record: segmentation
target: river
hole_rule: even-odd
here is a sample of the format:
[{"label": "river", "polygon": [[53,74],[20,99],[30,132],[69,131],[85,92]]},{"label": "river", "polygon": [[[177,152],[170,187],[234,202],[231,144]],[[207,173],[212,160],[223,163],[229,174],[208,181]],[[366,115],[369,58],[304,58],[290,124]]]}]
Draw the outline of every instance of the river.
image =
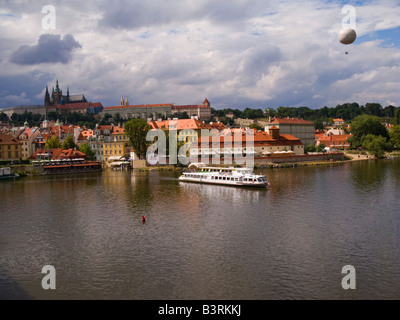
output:
[{"label": "river", "polygon": [[[400,159],[386,160],[371,160],[335,165],[263,170],[272,186],[267,189],[250,189],[177,182],[178,172],[121,172],[108,170],[95,174],[26,178],[15,181],[0,181],[0,298],[5,299],[164,299],[205,300],[228,299],[252,300],[289,299],[400,299]],[[44,265],[53,265],[56,271],[56,290],[43,290],[41,283],[44,276],[41,272]],[[347,265],[354,266],[356,289],[344,290],[342,286],[342,268]],[[142,224],[141,217],[146,216],[146,223]]]}]

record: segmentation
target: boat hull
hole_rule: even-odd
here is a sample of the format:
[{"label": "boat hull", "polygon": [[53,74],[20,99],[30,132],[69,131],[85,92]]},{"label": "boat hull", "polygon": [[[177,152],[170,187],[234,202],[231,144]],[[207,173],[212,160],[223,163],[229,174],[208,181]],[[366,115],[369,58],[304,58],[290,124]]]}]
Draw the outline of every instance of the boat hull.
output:
[{"label": "boat hull", "polygon": [[44,166],[43,169],[44,170],[43,175],[54,175],[75,174],[92,173],[96,172],[100,172],[102,171],[102,167],[100,163],[98,162],[89,162],[85,163],[75,164],[62,165]]},{"label": "boat hull", "polygon": [[20,178],[21,177],[17,174],[14,174],[10,175],[6,175],[0,176],[0,180],[16,180]]},{"label": "boat hull", "polygon": [[181,182],[185,182],[202,184],[219,185],[236,187],[240,187],[261,188],[267,188],[269,185],[269,183],[249,183],[237,182],[219,181],[213,181],[205,179],[201,180],[195,179],[191,179],[179,178],[178,180]]}]

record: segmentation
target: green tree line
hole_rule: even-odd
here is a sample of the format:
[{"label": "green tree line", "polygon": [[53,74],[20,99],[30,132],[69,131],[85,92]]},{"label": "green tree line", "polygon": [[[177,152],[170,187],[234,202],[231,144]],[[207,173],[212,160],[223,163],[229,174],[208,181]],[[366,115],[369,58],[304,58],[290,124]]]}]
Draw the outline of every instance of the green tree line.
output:
[{"label": "green tree line", "polygon": [[213,114],[218,117],[225,117],[229,113],[233,113],[235,118],[246,118],[251,119],[262,118],[268,116],[274,117],[275,116],[281,117],[300,118],[312,121],[324,121],[329,122],[330,119],[340,118],[347,122],[353,121],[356,117],[364,114],[387,119],[393,124],[400,124],[400,107],[395,107],[391,105],[384,107],[378,103],[368,103],[364,106],[357,103],[346,103],[330,108],[326,106],[318,109],[312,109],[306,106],[298,107],[291,107],[279,106],[276,110],[272,108],[256,109],[246,108],[243,110],[229,108],[218,110],[212,109]]}]

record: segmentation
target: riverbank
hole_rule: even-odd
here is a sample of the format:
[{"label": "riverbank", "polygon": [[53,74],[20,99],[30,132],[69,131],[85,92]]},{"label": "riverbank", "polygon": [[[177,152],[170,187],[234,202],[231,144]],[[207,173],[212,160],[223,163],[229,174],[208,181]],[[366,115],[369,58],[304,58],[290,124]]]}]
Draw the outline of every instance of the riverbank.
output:
[{"label": "riverbank", "polygon": [[[330,165],[328,166],[337,165],[341,165],[347,162],[372,160],[377,159],[373,156],[363,151],[358,152],[352,151],[350,152],[344,152],[343,160],[336,160],[304,161],[293,162],[267,163],[255,163],[254,168],[257,169],[267,169],[288,168]],[[32,176],[42,176],[41,167],[35,167],[28,165],[17,165],[12,167],[12,172],[19,174],[21,177]],[[133,168],[132,171],[137,172],[162,171],[168,172],[169,171],[182,172],[186,167],[172,166],[151,166],[139,168]],[[400,153],[388,153],[384,159],[396,157],[400,157]],[[221,166],[225,166],[222,163]]]}]

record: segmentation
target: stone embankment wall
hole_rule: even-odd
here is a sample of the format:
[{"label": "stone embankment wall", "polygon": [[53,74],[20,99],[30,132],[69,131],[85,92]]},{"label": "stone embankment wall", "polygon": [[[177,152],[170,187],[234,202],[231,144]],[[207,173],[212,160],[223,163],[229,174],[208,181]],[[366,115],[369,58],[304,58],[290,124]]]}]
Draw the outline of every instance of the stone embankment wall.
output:
[{"label": "stone embankment wall", "polygon": [[255,164],[257,165],[271,163],[290,163],[299,162],[322,161],[330,161],[331,159],[334,161],[343,161],[345,160],[344,153],[327,153],[327,154],[305,155],[294,156],[278,157],[268,157],[258,158],[260,157],[255,158]]},{"label": "stone embankment wall", "polygon": [[43,167],[41,166],[22,166],[16,165],[18,166],[10,166],[11,169],[13,173],[17,173],[19,171],[25,172],[27,173],[32,172],[36,172],[43,173]]}]

